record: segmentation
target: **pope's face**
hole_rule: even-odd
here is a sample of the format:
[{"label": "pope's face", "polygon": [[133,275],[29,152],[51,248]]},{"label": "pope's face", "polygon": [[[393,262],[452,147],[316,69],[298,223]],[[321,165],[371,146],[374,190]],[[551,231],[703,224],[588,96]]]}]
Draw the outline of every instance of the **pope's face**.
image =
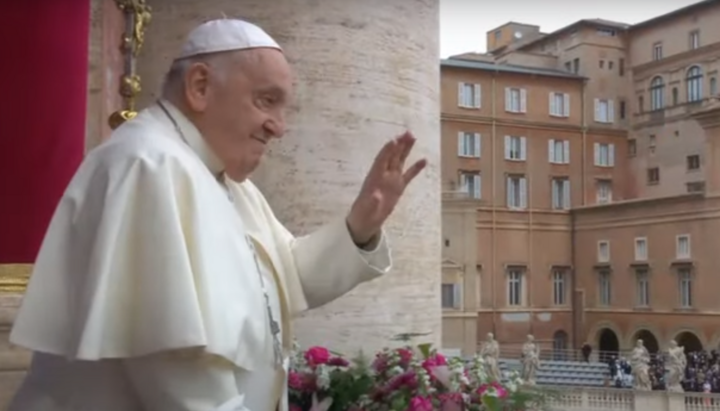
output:
[{"label": "pope's face", "polygon": [[223,66],[213,68],[207,77],[206,92],[201,100],[200,111],[196,117],[195,122],[208,143],[225,166],[225,171],[233,180],[242,181],[258,166],[271,140],[282,137],[285,132],[285,112],[292,89],[292,79],[290,67],[283,54],[279,50],[267,48],[243,51],[230,55]]}]

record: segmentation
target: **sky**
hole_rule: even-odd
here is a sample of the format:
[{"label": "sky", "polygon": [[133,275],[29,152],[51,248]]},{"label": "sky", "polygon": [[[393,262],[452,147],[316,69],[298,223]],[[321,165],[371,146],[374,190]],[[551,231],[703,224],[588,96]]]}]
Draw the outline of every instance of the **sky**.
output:
[{"label": "sky", "polygon": [[454,54],[472,51],[486,52],[486,33],[510,21],[538,25],[541,31],[546,33],[554,31],[579,20],[597,18],[633,24],[661,15],[697,2],[700,0],[655,0],[651,1],[611,0],[591,1],[583,0],[440,0],[440,50],[442,59]]}]

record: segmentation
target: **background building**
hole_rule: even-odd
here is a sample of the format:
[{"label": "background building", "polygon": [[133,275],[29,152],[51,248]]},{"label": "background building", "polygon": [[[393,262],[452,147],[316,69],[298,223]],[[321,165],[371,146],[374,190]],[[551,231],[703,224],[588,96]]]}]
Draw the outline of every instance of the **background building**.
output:
[{"label": "background building", "polygon": [[[457,317],[469,318],[477,306],[477,342],[492,331],[510,352],[531,332],[546,347],[560,351],[587,341],[597,350],[626,350],[640,335],[651,350],[663,348],[670,339],[678,339],[690,349],[715,347],[720,340],[711,324],[720,319],[720,300],[715,296],[720,282],[713,271],[720,261],[711,246],[720,228],[718,157],[714,106],[720,53],[720,1],[704,1],[633,26],[601,20],[582,20],[550,34],[541,33],[539,27],[511,22],[487,33],[488,54],[461,54],[441,62],[444,242],[446,261],[455,262],[463,254],[464,275],[477,277],[455,283],[443,273],[444,342],[450,349],[475,350],[465,337],[459,346]],[[467,230],[476,233],[475,261],[458,251],[467,249]],[[475,220],[451,223],[464,213],[458,210],[471,210]],[[479,290],[449,290],[471,283]],[[477,299],[470,303],[454,300],[459,296]]]}]

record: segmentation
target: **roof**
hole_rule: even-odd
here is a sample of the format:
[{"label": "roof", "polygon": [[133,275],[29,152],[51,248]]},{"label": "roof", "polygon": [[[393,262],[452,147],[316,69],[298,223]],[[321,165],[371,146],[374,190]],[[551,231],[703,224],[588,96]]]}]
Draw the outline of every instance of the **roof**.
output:
[{"label": "roof", "polygon": [[[582,19],[539,38],[533,39],[517,48],[522,49],[539,41],[556,36],[565,32],[576,28],[585,25],[598,26],[612,28],[620,30],[626,30],[632,26],[625,23],[601,19]],[[715,2],[719,0],[711,0]]]},{"label": "roof", "polygon": [[441,67],[446,67],[472,69],[479,70],[518,74],[524,74],[564,78],[580,80],[585,79],[585,77],[559,70],[524,66],[504,64],[499,64],[474,60],[454,59],[443,59],[441,62]]},{"label": "roof", "polygon": [[708,6],[719,4],[720,2],[719,0],[703,0],[675,10],[671,12],[649,19],[634,25],[630,29],[631,31],[634,30],[648,27],[657,24],[661,23],[669,19],[674,18],[683,14],[694,11],[704,8]]}]

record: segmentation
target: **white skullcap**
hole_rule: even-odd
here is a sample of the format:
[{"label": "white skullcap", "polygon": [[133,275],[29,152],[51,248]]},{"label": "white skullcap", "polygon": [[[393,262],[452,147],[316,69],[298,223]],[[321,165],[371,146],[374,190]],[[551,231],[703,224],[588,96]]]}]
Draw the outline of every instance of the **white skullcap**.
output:
[{"label": "white skullcap", "polygon": [[191,31],[177,59],[183,59],[203,54],[260,48],[274,48],[282,51],[280,46],[261,28],[251,23],[237,19],[219,19],[206,22]]}]

